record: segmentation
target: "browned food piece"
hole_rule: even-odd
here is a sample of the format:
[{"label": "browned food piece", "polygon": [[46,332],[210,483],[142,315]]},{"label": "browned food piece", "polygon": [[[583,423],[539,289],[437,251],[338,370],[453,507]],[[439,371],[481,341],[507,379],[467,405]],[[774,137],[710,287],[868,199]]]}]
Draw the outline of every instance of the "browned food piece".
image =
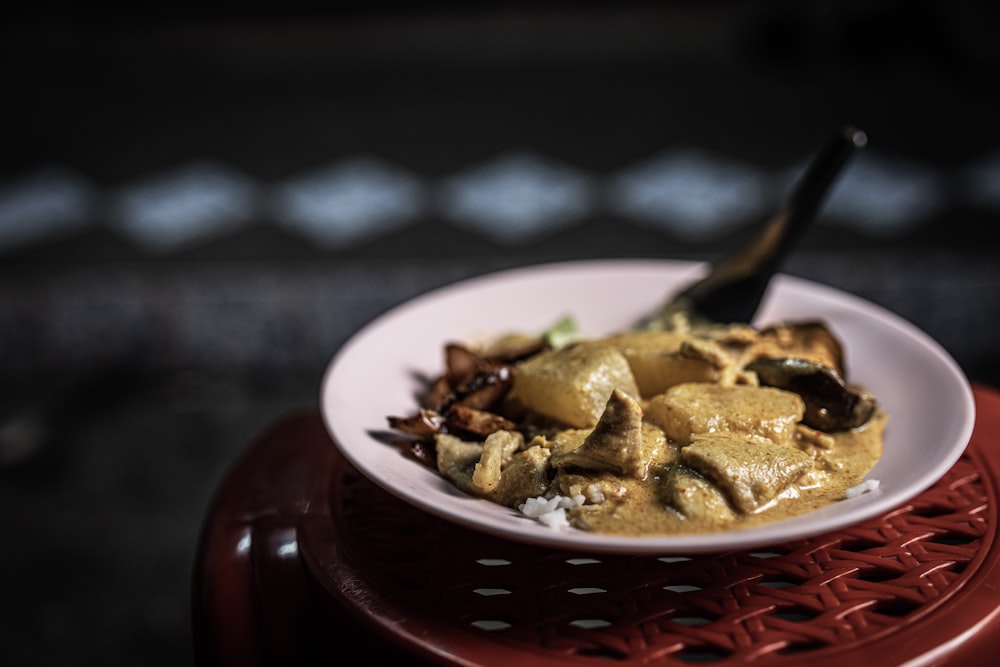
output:
[{"label": "browned food piece", "polygon": [[510,386],[510,369],[508,364],[484,357],[461,345],[450,343],[446,347],[447,370],[445,374],[448,386],[452,389],[452,402],[478,409],[489,409],[501,399]]},{"label": "browned food piece", "polygon": [[448,343],[445,347],[445,359],[446,365],[445,376],[450,386],[457,388],[467,382],[476,374],[489,370],[489,362],[466,346],[456,343]]},{"label": "browned food piece", "polygon": [[510,375],[509,368],[505,366],[499,366],[487,373],[476,375],[458,389],[455,403],[477,409],[488,410],[497,405],[510,388]]},{"label": "browned food piece", "polygon": [[411,415],[387,417],[390,427],[418,437],[429,438],[435,434],[452,430],[469,435],[485,436],[499,429],[512,427],[512,422],[496,414],[495,410],[509,391],[511,384],[511,368],[509,362],[481,355],[469,348],[456,343],[450,343],[445,346],[446,370],[432,382],[422,399],[420,411]]},{"label": "browned food piece", "polygon": [[800,395],[806,406],[803,423],[824,432],[834,432],[848,430],[861,426],[870,420],[877,410],[877,401],[871,394],[848,386],[836,371],[824,365],[801,359],[760,359],[748,365],[747,369],[756,373],[762,385],[780,388]]},{"label": "browned food piece", "polygon": [[421,399],[420,404],[422,408],[436,412],[443,412],[455,399],[455,392],[446,375],[442,374],[435,379],[426,393]]},{"label": "browned food piece", "polygon": [[421,409],[416,413],[406,417],[391,416],[387,418],[389,426],[394,429],[419,437],[429,437],[440,431],[446,420],[444,416],[432,410],[426,409]]},{"label": "browned food piece", "polygon": [[436,468],[436,451],[433,440],[429,439],[419,439],[410,441],[406,445],[406,451],[417,461],[432,468]]},{"label": "browned food piece", "polygon": [[517,428],[517,424],[497,414],[469,407],[456,403],[449,408],[444,417],[444,425],[447,432],[469,435],[482,439],[499,430],[513,430]]},{"label": "browned food piece", "polygon": [[833,369],[842,376],[846,376],[846,372],[843,349],[839,340],[822,321],[806,321],[804,322],[786,323],[770,326],[761,330],[758,339],[749,349],[747,353],[748,362],[755,359],[766,359],[793,358],[811,361]]}]

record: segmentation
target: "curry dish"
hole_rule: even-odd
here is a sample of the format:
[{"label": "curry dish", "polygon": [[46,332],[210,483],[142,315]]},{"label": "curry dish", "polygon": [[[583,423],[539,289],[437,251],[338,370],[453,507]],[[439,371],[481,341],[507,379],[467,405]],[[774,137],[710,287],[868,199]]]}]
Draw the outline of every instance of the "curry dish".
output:
[{"label": "curry dish", "polygon": [[823,322],[784,323],[760,329],[741,324],[696,323],[677,314],[662,326],[587,340],[578,335],[507,336],[482,346],[454,342],[445,347],[445,371],[430,383],[418,409],[406,416],[388,416],[390,427],[407,435],[407,450],[463,491],[544,519],[546,523],[618,535],[694,534],[736,530],[804,513],[842,500],[861,483],[880,457],[887,415],[872,395],[847,383],[844,351],[839,340]]}]

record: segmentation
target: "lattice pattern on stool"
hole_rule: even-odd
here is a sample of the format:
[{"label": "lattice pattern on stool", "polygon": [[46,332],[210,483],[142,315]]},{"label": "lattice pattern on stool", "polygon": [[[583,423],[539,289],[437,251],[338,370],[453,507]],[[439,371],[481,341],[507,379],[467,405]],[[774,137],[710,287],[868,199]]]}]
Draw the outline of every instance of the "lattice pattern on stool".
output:
[{"label": "lattice pattern on stool", "polygon": [[967,566],[979,559],[982,542],[995,531],[995,518],[987,500],[993,492],[966,455],[941,481],[914,501],[882,517],[848,529],[763,550],[683,557],[592,555],[551,550],[489,537],[436,519],[390,496],[351,470],[343,475],[337,496],[338,533],[347,552],[365,555],[362,567],[376,586],[419,614],[432,616],[490,641],[580,658],[599,657],[646,664],[666,664],[690,662],[744,663],[770,655],[802,655],[878,635],[961,586]]}]

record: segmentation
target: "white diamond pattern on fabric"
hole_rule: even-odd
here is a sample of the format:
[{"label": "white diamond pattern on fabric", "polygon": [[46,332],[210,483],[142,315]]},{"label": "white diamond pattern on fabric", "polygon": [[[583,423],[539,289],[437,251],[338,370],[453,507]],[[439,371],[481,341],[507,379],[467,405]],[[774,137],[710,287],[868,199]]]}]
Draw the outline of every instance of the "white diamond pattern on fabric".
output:
[{"label": "white diamond pattern on fabric", "polygon": [[768,175],[728,160],[699,151],[686,150],[678,152],[671,151],[624,171],[612,180],[608,189],[609,207],[617,213],[672,232],[683,238],[697,240],[715,238],[763,213],[772,200],[772,181]]},{"label": "white diamond pattern on fabric", "polygon": [[254,213],[257,190],[253,182],[229,167],[208,161],[191,164],[125,187],[112,201],[112,218],[115,224],[142,246],[154,251],[169,251],[228,232],[249,222]]},{"label": "white diamond pattern on fabric", "polygon": [[406,224],[424,213],[425,189],[419,179],[406,171],[372,157],[355,157],[329,167],[314,171],[276,187],[269,201],[274,219],[279,223],[323,245],[334,246],[369,238]]},{"label": "white diamond pattern on fabric", "polygon": [[[530,243],[549,233],[605,214],[688,241],[707,244],[740,227],[769,216],[805,168],[805,161],[778,171],[748,165],[700,150],[674,149],[608,174],[597,175],[528,151],[513,151],[470,166],[433,181],[373,155],[353,155],[276,184],[259,182],[216,160],[198,161],[103,191],[72,171],[55,165],[0,184],[0,250],[40,242],[106,223],[152,252],[169,253],[242,228],[254,222],[279,225],[322,247],[342,249],[436,217],[511,247]],[[840,226],[883,237],[905,234],[948,205],[965,204],[996,209],[1000,204],[1000,152],[987,153],[972,164],[944,171],[869,149],[855,159],[832,190],[817,224]]]},{"label": "white diamond pattern on fabric", "polygon": [[884,237],[903,232],[920,224],[930,216],[942,209],[947,200],[944,179],[932,169],[917,163],[870,152],[858,156],[831,190],[826,210],[831,220],[843,226],[864,230],[872,235]]},{"label": "white diamond pattern on fabric", "polygon": [[442,213],[459,224],[476,230],[498,241],[512,243],[527,241],[541,234],[567,225],[592,212],[593,205],[590,179],[579,171],[527,153],[512,153],[448,179],[441,187],[439,197]]},{"label": "white diamond pattern on fabric", "polygon": [[92,222],[98,196],[96,189],[78,174],[62,168],[49,168],[28,174],[14,182],[0,186],[0,247],[13,247],[61,235],[83,227]]}]

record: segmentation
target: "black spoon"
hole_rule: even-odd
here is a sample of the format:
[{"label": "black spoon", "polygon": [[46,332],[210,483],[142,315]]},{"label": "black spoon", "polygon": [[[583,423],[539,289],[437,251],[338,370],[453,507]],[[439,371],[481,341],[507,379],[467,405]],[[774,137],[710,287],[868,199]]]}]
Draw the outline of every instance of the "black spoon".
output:
[{"label": "black spoon", "polygon": [[783,207],[770,220],[756,239],[738,252],[713,264],[709,273],[678,293],[646,326],[664,323],[671,313],[683,311],[693,318],[723,323],[751,322],[770,282],[786,255],[791,251],[815,217],[829,190],[854,150],[866,146],[867,137],[863,130],[848,125],[835,135],[815,156]]}]

